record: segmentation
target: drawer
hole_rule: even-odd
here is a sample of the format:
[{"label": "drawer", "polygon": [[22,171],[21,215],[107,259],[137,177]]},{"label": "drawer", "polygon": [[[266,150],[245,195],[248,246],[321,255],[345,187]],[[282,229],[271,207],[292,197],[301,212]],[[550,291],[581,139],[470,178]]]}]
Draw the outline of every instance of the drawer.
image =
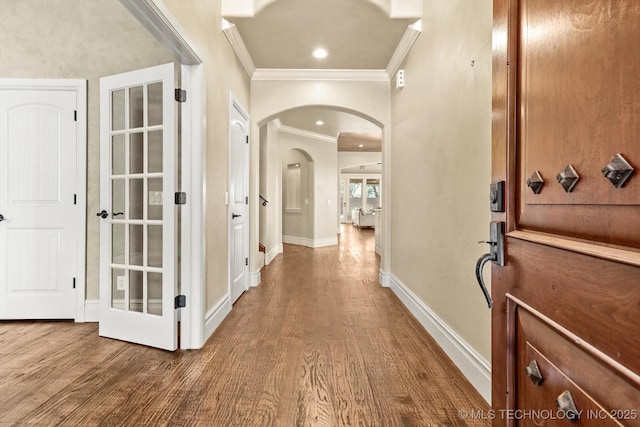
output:
[{"label": "drawer", "polygon": [[[528,420],[522,419],[517,425],[534,425],[551,426],[574,425],[621,426],[640,427],[640,390],[638,386],[640,377],[619,364],[615,360],[528,307],[516,305],[514,320],[515,324],[513,389],[516,393],[514,404],[520,410],[543,411],[550,414],[549,419]],[[581,417],[573,422],[564,418],[563,414],[558,412],[556,399],[566,391],[569,392]],[[537,385],[528,374],[526,369],[534,360],[542,376],[542,380]]]}]

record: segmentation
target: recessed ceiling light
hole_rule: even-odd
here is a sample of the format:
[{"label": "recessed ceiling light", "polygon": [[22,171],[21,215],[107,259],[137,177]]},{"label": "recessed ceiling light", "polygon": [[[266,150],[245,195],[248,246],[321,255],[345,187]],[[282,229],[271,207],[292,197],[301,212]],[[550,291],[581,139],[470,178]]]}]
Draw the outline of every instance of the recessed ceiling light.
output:
[{"label": "recessed ceiling light", "polygon": [[359,144],[358,146],[359,148],[363,148],[365,146],[363,144]]},{"label": "recessed ceiling light", "polygon": [[319,126],[325,125],[324,124],[324,122],[322,120],[318,120],[314,123]]},{"label": "recessed ceiling light", "polygon": [[322,59],[326,58],[328,55],[328,53],[326,49],[322,48],[318,48],[314,50],[312,54],[315,58]]}]

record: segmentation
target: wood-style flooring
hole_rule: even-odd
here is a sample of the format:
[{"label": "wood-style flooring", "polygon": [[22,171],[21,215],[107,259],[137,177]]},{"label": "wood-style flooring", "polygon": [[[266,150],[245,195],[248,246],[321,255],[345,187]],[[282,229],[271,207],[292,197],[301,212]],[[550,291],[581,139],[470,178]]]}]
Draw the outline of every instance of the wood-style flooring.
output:
[{"label": "wood-style flooring", "polygon": [[489,407],[391,291],[378,285],[378,260],[374,253],[374,232],[345,225],[339,246],[315,249],[291,245],[262,271],[262,285],[247,292],[235,303],[233,310],[201,350],[168,352],[98,337],[97,324],[76,324],[69,322],[0,322],[0,425],[139,426],[171,425],[230,426],[488,426],[490,422],[459,418],[458,411],[489,411]]}]

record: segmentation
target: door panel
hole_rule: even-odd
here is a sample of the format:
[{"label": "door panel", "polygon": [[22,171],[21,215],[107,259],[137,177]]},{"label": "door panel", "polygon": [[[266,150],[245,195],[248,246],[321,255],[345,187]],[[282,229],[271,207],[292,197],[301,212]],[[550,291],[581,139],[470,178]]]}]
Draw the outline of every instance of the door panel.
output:
[{"label": "door panel", "polygon": [[[492,317],[492,403],[495,409],[532,410],[545,408],[557,410],[556,399],[563,390],[570,390],[579,410],[603,409],[612,416],[615,409],[638,411],[631,402],[640,402],[640,345],[637,330],[640,320],[640,181],[636,171],[625,185],[617,188],[603,176],[602,170],[618,152],[636,169],[640,164],[640,102],[640,82],[637,71],[640,66],[640,52],[635,46],[640,38],[640,5],[636,1],[580,0],[498,0],[494,1],[493,181],[507,181],[507,213],[493,213],[493,220],[507,222],[506,266],[492,266],[492,293],[495,304]],[[546,385],[534,385],[525,372],[532,357],[549,373]],[[576,425],[640,425],[637,417],[613,422],[612,417],[576,421]],[[570,164],[580,177],[570,193],[563,188],[559,174]],[[527,181],[538,171],[545,183],[539,193],[534,192]],[[532,420],[495,419],[493,425],[530,425]],[[554,331],[539,325],[540,318],[558,326]],[[547,420],[540,425],[561,425],[560,420]],[[616,391],[602,394],[603,385]]]},{"label": "door panel", "polygon": [[176,209],[172,199],[175,189],[176,140],[175,107],[173,98],[174,76],[174,64],[168,64],[101,79],[101,110],[106,113],[101,119],[101,205],[107,216],[101,219],[101,258],[100,335],[170,350],[177,349],[177,323],[174,306],[176,290],[176,253],[175,249]]},{"label": "door panel", "polygon": [[0,318],[11,319],[76,318],[76,292],[74,288],[74,273],[76,269],[76,224],[79,220],[78,206],[74,204],[77,177],[76,154],[77,146],[76,123],[73,118],[77,103],[76,91],[33,89],[1,89],[0,94],[0,211],[4,218],[0,223]]},{"label": "door panel", "polygon": [[229,183],[229,196],[230,226],[229,239],[230,291],[232,304],[242,293],[248,289],[248,258],[249,254],[248,203],[249,185],[248,187],[249,168],[248,118],[236,103],[232,102],[230,106],[230,160]]}]

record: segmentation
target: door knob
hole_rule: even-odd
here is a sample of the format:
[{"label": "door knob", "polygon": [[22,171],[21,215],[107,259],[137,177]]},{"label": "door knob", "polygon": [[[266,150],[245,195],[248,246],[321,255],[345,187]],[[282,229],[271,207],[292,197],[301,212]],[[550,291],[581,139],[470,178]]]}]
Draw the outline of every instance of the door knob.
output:
[{"label": "door knob", "polygon": [[484,255],[477,261],[476,268],[476,278],[487,302],[488,309],[491,309],[493,305],[493,301],[485,285],[482,272],[485,264],[490,261],[500,266],[504,266],[504,222],[490,222],[490,240],[487,242],[490,246],[490,252]]},{"label": "door knob", "polygon": [[241,217],[241,214],[238,214],[232,213],[232,219],[234,219],[238,217]]},{"label": "door knob", "polygon": [[108,212],[106,210],[102,210],[102,211],[97,213],[96,215],[104,219],[106,219],[108,216]]},{"label": "door knob", "polygon": [[4,221],[5,219],[3,215],[1,213],[0,215],[0,222]]}]

